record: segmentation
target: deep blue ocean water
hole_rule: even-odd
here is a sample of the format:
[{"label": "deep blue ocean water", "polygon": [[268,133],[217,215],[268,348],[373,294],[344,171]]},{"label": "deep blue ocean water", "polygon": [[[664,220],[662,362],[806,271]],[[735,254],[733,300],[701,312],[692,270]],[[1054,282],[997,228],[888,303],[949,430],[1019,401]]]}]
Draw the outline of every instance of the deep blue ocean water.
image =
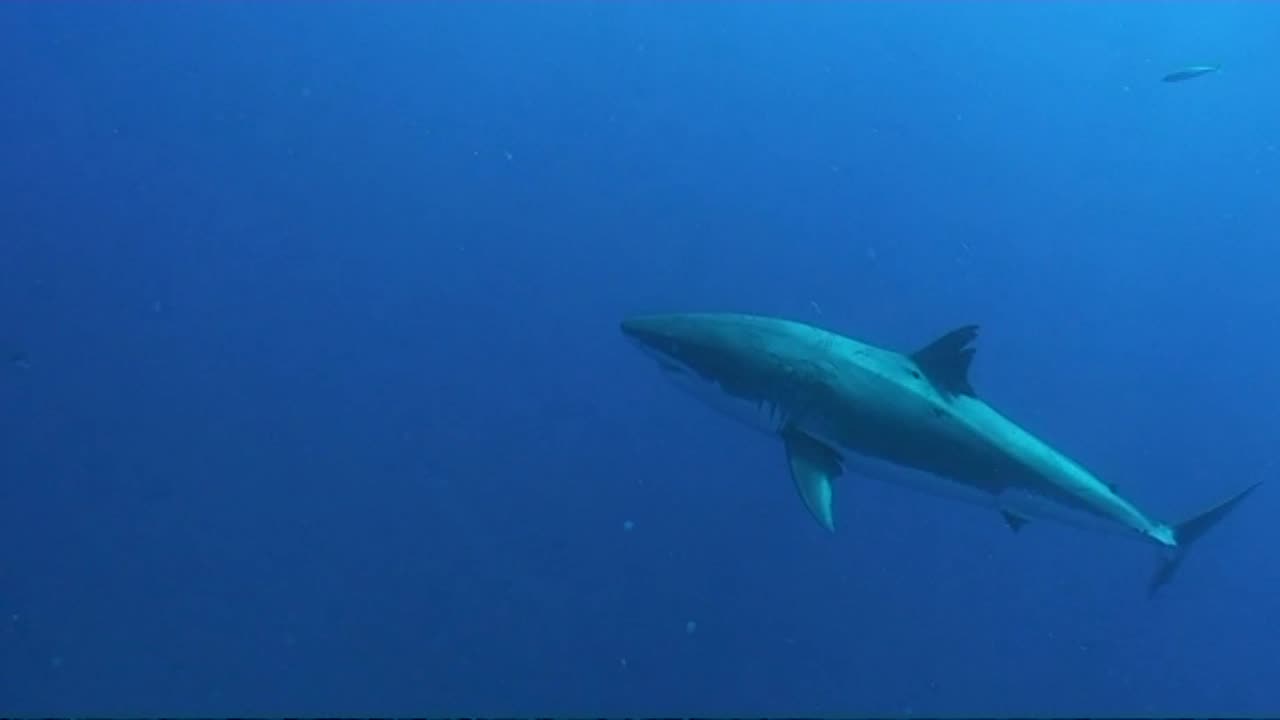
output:
[{"label": "deep blue ocean water", "polygon": [[[1267,484],[1193,553],[1175,582],[1152,601],[1144,591],[1157,554],[1145,545],[1042,523],[1014,535],[991,513],[851,476],[841,480],[836,535],[814,524],[795,495],[779,445],[716,416],[677,391],[618,333],[618,320],[636,311],[735,310],[790,316],[905,352],[964,322],[983,325],[972,378],[981,396],[1106,478],[1159,517],[1178,518],[1252,482],[1276,478],[1280,403],[1280,93],[1280,5],[1254,2],[998,3],[460,2],[4,3],[0,15],[0,601],[0,714],[1167,714],[1280,712],[1276,489]],[[1221,62],[1222,72],[1175,85],[1159,82],[1166,71]]]}]

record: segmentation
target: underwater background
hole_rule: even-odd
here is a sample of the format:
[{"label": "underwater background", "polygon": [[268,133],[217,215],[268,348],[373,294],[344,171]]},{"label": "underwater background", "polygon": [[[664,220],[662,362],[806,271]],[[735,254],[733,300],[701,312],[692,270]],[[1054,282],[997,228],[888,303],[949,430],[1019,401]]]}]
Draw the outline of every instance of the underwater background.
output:
[{"label": "underwater background", "polygon": [[[1163,518],[1178,518],[1252,482],[1274,480],[1280,412],[1280,92],[1280,5],[1254,2],[422,2],[31,2],[0,4],[0,532],[0,714],[20,714],[1262,714],[1280,710],[1276,489],[1267,483],[1191,555],[1174,583],[1150,600],[1144,588],[1159,553],[1143,544],[1043,522],[1014,534],[991,512],[848,475],[840,481],[834,536],[813,522],[794,492],[779,444],[722,419],[676,390],[618,332],[618,320],[635,312],[725,310],[788,316],[906,352],[965,322],[983,326],[972,377],[981,396]],[[1160,82],[1168,71],[1218,63],[1222,71],[1180,83]]]}]

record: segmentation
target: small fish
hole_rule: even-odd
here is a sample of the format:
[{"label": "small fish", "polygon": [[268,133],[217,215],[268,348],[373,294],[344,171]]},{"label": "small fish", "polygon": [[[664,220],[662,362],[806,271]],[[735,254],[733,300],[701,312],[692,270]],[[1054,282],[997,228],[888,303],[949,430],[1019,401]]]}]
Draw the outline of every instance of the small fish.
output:
[{"label": "small fish", "polygon": [[22,351],[12,351],[8,357],[9,363],[14,367],[20,370],[25,371],[31,369],[32,364],[28,355]]},{"label": "small fish", "polygon": [[1200,65],[1198,66],[1191,66],[1169,73],[1162,78],[1162,82],[1171,83],[1180,82],[1220,71],[1221,65]]}]

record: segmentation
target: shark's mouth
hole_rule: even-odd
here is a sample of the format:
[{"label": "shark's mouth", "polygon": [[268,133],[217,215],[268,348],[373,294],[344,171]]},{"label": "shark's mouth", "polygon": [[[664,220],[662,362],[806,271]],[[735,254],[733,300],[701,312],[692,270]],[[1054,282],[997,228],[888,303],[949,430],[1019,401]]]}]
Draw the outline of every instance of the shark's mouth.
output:
[{"label": "shark's mouth", "polygon": [[753,395],[736,389],[712,375],[692,367],[672,356],[643,343],[636,343],[644,352],[655,360],[664,376],[675,385],[720,413],[745,424],[753,429],[775,435],[790,425],[792,416],[784,404],[773,398]]}]

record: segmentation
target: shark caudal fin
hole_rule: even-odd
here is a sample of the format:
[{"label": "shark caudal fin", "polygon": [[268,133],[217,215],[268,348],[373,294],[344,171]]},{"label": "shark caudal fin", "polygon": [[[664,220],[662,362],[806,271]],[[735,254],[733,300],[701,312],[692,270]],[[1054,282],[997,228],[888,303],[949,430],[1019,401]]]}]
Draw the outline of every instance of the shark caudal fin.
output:
[{"label": "shark caudal fin", "polygon": [[1157,591],[1171,580],[1193,545],[1262,483],[1258,482],[1228,498],[1173,526],[1174,536],[1178,544],[1163,561],[1151,579],[1148,588],[1148,595],[1153,596]]}]

